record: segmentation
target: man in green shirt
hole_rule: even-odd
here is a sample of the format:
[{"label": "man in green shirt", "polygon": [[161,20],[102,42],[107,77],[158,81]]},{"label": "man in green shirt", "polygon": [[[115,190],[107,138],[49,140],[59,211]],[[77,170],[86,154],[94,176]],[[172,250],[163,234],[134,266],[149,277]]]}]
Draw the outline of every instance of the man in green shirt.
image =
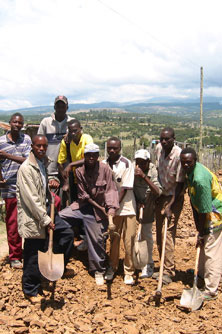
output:
[{"label": "man in green shirt", "polygon": [[216,299],[218,287],[222,273],[222,191],[221,187],[215,175],[203,165],[198,162],[196,152],[191,148],[186,148],[182,150],[180,157],[182,167],[186,173],[189,192],[196,227],[199,233],[197,243],[201,248],[199,263],[199,268],[198,272],[199,276],[204,278],[205,286],[205,290],[203,294],[205,300]]}]

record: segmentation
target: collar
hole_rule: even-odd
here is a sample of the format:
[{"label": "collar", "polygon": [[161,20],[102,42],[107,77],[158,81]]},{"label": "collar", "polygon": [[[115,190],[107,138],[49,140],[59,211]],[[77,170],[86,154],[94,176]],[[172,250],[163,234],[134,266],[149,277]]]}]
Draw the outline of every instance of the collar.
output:
[{"label": "collar", "polygon": [[55,113],[52,113],[51,116],[53,121],[60,123],[65,122],[63,121],[67,121],[68,117],[68,116],[66,113],[64,120],[60,122],[58,122],[55,118]]},{"label": "collar", "polygon": [[[33,151],[31,151],[29,157],[30,164],[37,168],[39,168],[37,161],[37,159],[34,154]],[[44,166],[47,167],[52,160],[46,156],[42,161],[41,161]]]},{"label": "collar", "polygon": [[[122,157],[122,155],[120,155],[119,159],[114,162],[113,165],[115,165],[119,163]],[[109,162],[109,156],[106,161],[108,164]]]},{"label": "collar", "polygon": [[20,139],[21,141],[22,136],[24,136],[24,134],[23,134],[20,132],[19,131],[19,135],[16,142],[14,142],[14,141],[9,139],[8,134],[12,132],[10,130],[6,132],[6,141],[9,143],[15,143],[19,141]]},{"label": "collar", "polygon": [[165,159],[173,160],[171,159],[173,159],[173,155],[175,148],[176,145],[175,142],[170,152],[166,158],[165,156],[165,152],[163,148],[162,149],[161,154],[164,158]]}]

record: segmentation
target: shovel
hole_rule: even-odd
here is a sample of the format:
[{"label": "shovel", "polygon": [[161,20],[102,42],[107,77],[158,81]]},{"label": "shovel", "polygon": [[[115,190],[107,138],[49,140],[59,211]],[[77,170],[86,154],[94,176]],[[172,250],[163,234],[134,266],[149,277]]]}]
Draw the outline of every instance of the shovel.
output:
[{"label": "shovel", "polygon": [[198,275],[197,277],[199,259],[200,251],[200,247],[198,247],[197,250],[195,265],[194,275],[194,279],[193,288],[189,289],[184,289],[180,300],[180,304],[181,306],[189,309],[192,311],[198,310],[201,306],[203,302],[203,299],[201,291],[197,288],[197,281]]},{"label": "shovel", "polygon": [[137,236],[134,245],[132,255],[133,262],[135,269],[141,269],[145,267],[147,265],[148,261],[148,252],[147,241],[145,240],[141,240],[141,230],[142,226],[141,222],[143,217],[143,209],[141,206],[139,213],[139,226]]},{"label": "shovel", "polygon": [[164,224],[164,234],[163,238],[162,249],[161,258],[159,275],[158,286],[154,296],[151,296],[148,301],[148,304],[153,301],[155,302],[155,306],[159,307],[160,306],[161,298],[164,304],[165,300],[166,299],[162,298],[162,288],[163,270],[165,255],[165,251],[166,241],[167,231],[168,219],[169,218],[165,217]]},{"label": "shovel", "polygon": [[[53,251],[53,231],[51,228],[49,231],[49,242],[48,249],[46,253],[39,251],[38,252],[38,263],[39,269],[42,275],[50,281],[55,281],[62,277],[62,276],[64,272],[64,254],[54,254]],[[51,221],[54,222],[55,200],[54,195],[52,195],[51,211],[50,213]]]}]

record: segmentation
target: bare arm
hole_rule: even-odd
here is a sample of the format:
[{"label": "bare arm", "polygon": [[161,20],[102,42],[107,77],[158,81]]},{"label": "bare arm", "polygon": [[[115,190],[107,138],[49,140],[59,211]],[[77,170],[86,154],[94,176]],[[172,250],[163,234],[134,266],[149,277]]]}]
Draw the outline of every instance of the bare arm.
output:
[{"label": "bare arm", "polygon": [[84,163],[84,159],[79,160],[74,162],[69,163],[67,167],[64,169],[63,174],[65,177],[66,178],[68,177],[70,172],[71,172],[73,167],[79,167],[83,165]]},{"label": "bare arm", "polygon": [[0,150],[0,159],[7,159],[15,162],[19,164],[22,164],[26,159],[25,157],[17,156],[10,154],[2,150]]}]

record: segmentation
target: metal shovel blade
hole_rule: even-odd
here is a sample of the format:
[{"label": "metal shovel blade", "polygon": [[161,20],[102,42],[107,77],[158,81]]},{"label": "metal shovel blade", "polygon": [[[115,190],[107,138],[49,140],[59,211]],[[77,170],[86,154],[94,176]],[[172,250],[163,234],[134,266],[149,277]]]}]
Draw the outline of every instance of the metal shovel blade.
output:
[{"label": "metal shovel blade", "polygon": [[193,311],[198,310],[201,306],[203,302],[203,299],[201,291],[195,286],[193,288],[189,289],[184,289],[180,300],[180,304],[183,308],[184,307],[191,309]]},{"label": "metal shovel blade", "polygon": [[62,254],[55,254],[53,253],[48,250],[46,253],[39,251],[38,252],[38,261],[39,269],[42,275],[46,278],[51,281],[55,281],[61,278],[64,272],[64,255]]},{"label": "metal shovel blade", "polygon": [[132,255],[133,263],[135,268],[138,269],[142,269],[148,262],[148,251],[147,244],[146,240],[140,241],[136,240],[134,244]]}]

